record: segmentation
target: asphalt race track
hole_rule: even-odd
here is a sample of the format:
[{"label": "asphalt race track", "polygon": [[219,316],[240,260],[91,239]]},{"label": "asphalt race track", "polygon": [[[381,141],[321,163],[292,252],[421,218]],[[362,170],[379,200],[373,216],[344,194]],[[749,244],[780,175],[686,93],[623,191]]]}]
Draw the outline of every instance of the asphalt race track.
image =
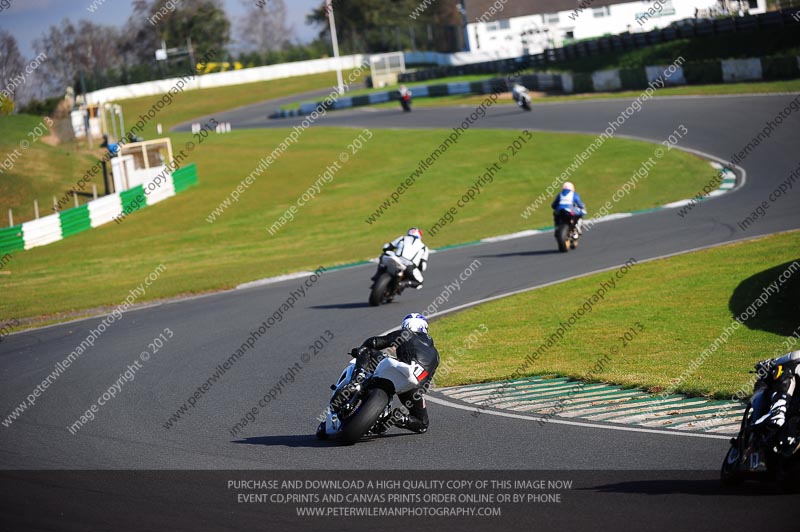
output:
[{"label": "asphalt race track", "polygon": [[[301,278],[154,306],[126,313],[10,427],[0,427],[0,468],[7,470],[406,470],[562,470],[596,496],[577,493],[570,503],[535,515],[536,523],[591,528],[593,517],[612,507],[632,525],[669,529],[680,524],[715,529],[739,525],[747,518],[774,525],[789,521],[788,495],[758,496],[764,491],[750,487],[734,492],[722,491],[715,478],[728,444],[724,438],[658,431],[641,432],[574,425],[539,424],[485,413],[476,418],[467,411],[430,403],[431,429],[425,436],[398,432],[347,448],[316,441],[313,432],[332,383],[347,360],[346,353],[366,337],[396,327],[404,314],[423,309],[476,258],[482,266],[440,310],[622,264],[631,257],[641,260],[744,238],[800,228],[796,190],[772,204],[766,215],[743,233],[737,225],[799,165],[800,113],[794,112],[740,164],[738,189],[698,206],[682,219],[673,208],[601,223],[590,231],[576,254],[558,255],[551,234],[451,249],[433,255],[423,291],[406,291],[395,303],[375,309],[366,305],[372,265],[325,272],[286,314],[168,430],[163,424],[303,282]],[[629,118],[617,135],[660,142],[682,124],[690,131],[680,145],[726,161],[745,146],[795,95],[656,98],[645,103],[642,111]],[[141,498],[122,498],[123,489],[107,476],[85,485],[84,512],[102,512],[88,501],[118,501],[120,515],[132,515],[146,505],[154,522],[180,512],[188,529],[201,512],[221,518],[214,521],[220,528],[267,522],[271,517],[251,506],[233,519],[226,501],[201,505],[200,500],[226,496],[223,482],[201,482],[202,473],[174,472],[124,484],[141,484]],[[11,335],[0,344],[0,402],[5,417],[102,319],[94,318]],[[510,106],[494,106],[474,127],[600,133],[631,101],[620,99],[536,105],[529,114]],[[312,127],[449,128],[460,124],[473,108],[452,107],[402,113],[397,109],[359,109],[330,113]],[[175,334],[92,420],[73,435],[67,429],[167,327]],[[71,475],[35,478],[18,472],[0,477],[4,507],[27,488],[61,504]],[[215,115],[216,120],[238,127],[293,127],[300,119],[267,120],[271,103]],[[302,364],[293,381],[234,438],[228,431],[298,362]],[[316,338],[327,334],[333,338],[316,357],[302,358]],[[6,514],[10,522],[18,524],[32,507],[20,503]],[[156,504],[156,494],[171,492],[174,504]],[[190,492],[192,505],[181,503]],[[398,230],[387,226],[387,238]]]}]

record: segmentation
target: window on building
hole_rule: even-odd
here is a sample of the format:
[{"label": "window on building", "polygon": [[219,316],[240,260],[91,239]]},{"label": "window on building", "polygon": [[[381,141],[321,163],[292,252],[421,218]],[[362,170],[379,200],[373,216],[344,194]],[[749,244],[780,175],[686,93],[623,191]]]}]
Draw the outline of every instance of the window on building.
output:
[{"label": "window on building", "polygon": [[506,29],[510,29],[510,22],[507,18],[503,20],[487,22],[486,27],[487,31],[494,31]]},{"label": "window on building", "polygon": [[605,16],[610,16],[610,7],[608,6],[604,6],[602,7],[597,7],[592,9],[593,15],[593,17],[598,18],[607,17]]},{"label": "window on building", "polygon": [[748,0],[748,5],[749,9],[758,9],[758,0]]},{"label": "window on building", "polygon": [[543,16],[545,24],[558,24],[559,22],[559,14],[557,13],[553,13],[549,14],[544,14]]},{"label": "window on building", "polygon": [[567,31],[566,30],[564,39],[573,40],[574,38],[574,31]]}]

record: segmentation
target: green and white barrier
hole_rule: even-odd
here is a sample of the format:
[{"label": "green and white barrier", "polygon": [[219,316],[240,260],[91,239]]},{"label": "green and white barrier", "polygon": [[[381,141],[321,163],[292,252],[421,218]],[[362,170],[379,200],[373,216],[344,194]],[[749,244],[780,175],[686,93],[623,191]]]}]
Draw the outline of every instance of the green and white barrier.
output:
[{"label": "green and white barrier", "polygon": [[[529,89],[539,91],[562,91],[566,93],[582,93],[645,89],[659,79],[658,87],[669,86],[715,84],[744,81],[765,81],[800,78],[800,56],[777,57],[703,61],[668,65],[653,65],[640,68],[603,70],[594,72],[532,73],[521,76],[518,81]],[[411,87],[413,97],[434,97],[465,94],[486,94],[511,90],[505,78],[500,77],[482,81],[452,83]],[[352,96],[344,96],[336,100],[329,108],[341,109],[378,104],[398,99],[398,94],[395,90]],[[298,109],[285,110],[279,109],[269,118],[283,118],[307,115],[324,106],[323,102],[303,102]]]},{"label": "green and white barrier", "polygon": [[195,164],[191,164],[176,170],[163,181],[159,187],[149,182],[147,195],[143,184],[122,192],[108,195],[83,205],[15,226],[0,229],[0,255],[45,245],[110,222],[116,219],[123,219],[128,215],[147,206],[155,204],[175,195],[197,183],[198,178]]}]

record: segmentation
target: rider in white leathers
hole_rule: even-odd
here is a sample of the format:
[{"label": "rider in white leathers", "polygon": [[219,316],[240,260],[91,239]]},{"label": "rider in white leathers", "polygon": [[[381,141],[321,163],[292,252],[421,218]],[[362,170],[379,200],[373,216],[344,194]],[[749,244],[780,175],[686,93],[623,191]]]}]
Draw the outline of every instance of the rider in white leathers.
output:
[{"label": "rider in white leathers", "polygon": [[397,238],[391,242],[383,245],[383,252],[392,251],[398,256],[409,260],[414,266],[410,273],[411,277],[404,280],[405,286],[421,289],[424,279],[422,273],[426,270],[428,261],[429,253],[428,247],[422,242],[422,231],[415,227],[411,227],[405,235]]},{"label": "rider in white leathers", "polygon": [[518,83],[515,83],[512,88],[512,97],[515,102],[519,103],[523,95],[528,95],[528,89],[524,86]]}]

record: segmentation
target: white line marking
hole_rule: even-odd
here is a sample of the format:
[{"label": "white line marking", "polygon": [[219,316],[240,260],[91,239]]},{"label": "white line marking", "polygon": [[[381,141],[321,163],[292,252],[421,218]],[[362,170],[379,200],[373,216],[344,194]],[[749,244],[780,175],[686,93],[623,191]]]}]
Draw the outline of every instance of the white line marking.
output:
[{"label": "white line marking", "polygon": [[311,271],[302,271],[278,276],[265,278],[241,284],[236,286],[236,290],[262,286],[299,278],[307,277],[315,273]]},{"label": "white line marking", "polygon": [[526,230],[519,232],[508,234],[492,237],[481,239],[480,242],[486,243],[499,242],[518,238],[522,238],[535,235],[543,232],[539,230]]},{"label": "white line marking", "polygon": [[673,202],[667,204],[662,206],[663,207],[668,209],[671,208],[681,207],[687,205],[691,203],[696,200],[688,199],[684,199],[686,200],[681,200]]},{"label": "white line marking", "polygon": [[[593,423],[565,420],[553,418],[549,420],[545,418],[491,410],[483,410],[481,413],[529,421],[537,421],[542,420],[548,423],[582,427],[655,434],[670,435],[714,439],[729,440],[730,436],[685,432],[674,430],[662,430],[625,426],[604,425]],[[453,403],[429,395],[425,398],[431,402],[454,408],[471,412],[479,412],[480,410],[476,407],[470,407]]]}]

